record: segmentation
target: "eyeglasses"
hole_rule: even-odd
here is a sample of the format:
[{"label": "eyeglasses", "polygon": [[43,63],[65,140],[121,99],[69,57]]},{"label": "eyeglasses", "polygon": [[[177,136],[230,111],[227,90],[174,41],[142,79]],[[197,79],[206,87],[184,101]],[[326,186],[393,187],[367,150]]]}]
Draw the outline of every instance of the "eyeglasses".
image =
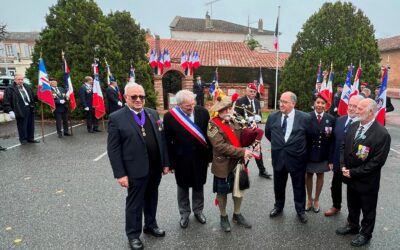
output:
[{"label": "eyeglasses", "polygon": [[132,101],[136,101],[138,98],[142,101],[145,100],[146,96],[142,95],[135,95],[131,96],[128,97],[130,97]]}]

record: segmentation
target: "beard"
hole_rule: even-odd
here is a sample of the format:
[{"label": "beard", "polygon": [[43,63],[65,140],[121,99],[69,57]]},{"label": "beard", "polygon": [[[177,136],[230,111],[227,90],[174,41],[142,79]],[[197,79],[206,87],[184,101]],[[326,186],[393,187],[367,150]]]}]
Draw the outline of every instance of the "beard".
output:
[{"label": "beard", "polygon": [[369,115],[367,114],[363,114],[365,115],[360,115],[358,116],[358,120],[362,122],[362,121],[366,121],[368,119]]}]

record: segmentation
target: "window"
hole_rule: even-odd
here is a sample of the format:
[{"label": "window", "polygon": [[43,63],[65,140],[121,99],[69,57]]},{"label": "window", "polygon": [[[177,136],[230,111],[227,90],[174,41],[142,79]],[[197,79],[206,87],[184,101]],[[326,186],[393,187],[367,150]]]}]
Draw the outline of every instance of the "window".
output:
[{"label": "window", "polygon": [[14,53],[13,45],[11,44],[7,44],[5,45],[6,51],[6,55],[7,57],[11,57],[15,56],[15,51]]}]

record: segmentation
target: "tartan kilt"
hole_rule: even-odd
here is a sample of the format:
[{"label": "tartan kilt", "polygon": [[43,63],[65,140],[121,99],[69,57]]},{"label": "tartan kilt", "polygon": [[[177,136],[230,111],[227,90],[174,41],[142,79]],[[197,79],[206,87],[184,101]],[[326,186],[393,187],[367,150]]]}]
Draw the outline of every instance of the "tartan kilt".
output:
[{"label": "tartan kilt", "polygon": [[214,175],[213,186],[213,192],[219,194],[227,194],[232,193],[234,185],[234,176],[233,172],[230,172],[228,176],[225,178],[220,178]]}]

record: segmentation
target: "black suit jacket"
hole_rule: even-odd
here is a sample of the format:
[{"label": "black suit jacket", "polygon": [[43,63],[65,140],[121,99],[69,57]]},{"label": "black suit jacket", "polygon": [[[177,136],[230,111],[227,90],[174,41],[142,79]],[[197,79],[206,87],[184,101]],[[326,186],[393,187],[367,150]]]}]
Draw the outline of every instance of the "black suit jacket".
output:
[{"label": "black suit jacket", "polygon": [[[253,113],[253,110],[251,110],[249,98],[248,100],[247,96],[240,97],[242,98],[237,99],[235,106],[235,110],[240,116],[245,117],[245,111],[247,114],[247,116],[254,116],[247,111],[249,111]],[[254,100],[255,110],[255,114],[261,115],[261,109],[260,102],[259,100],[255,98]]]},{"label": "black suit jacket", "polygon": [[[360,122],[356,122],[351,125],[345,137],[344,143],[341,148],[341,166],[350,169],[350,174],[351,178],[343,177],[344,182],[348,184],[352,188],[358,192],[366,194],[371,193],[376,193],[379,191],[381,170],[385,163],[389,153],[390,149],[391,138],[385,127],[381,125],[375,120],[371,126],[359,140],[355,140],[354,138],[359,127]],[[368,154],[366,154],[364,159],[357,155],[361,146],[366,146],[369,150]]]},{"label": "black suit jacket", "polygon": [[170,112],[166,113],[164,116],[164,123],[165,133],[171,166],[171,168],[176,170],[175,175],[177,184],[181,187],[193,187],[197,189],[202,188],[206,181],[207,175],[207,168],[212,159],[212,148],[207,136],[207,129],[210,118],[209,113],[206,109],[200,106],[196,106],[194,110],[194,123],[199,127],[206,139],[208,147],[203,146],[200,142],[175,119]]},{"label": "black suit jacket", "polygon": [[293,128],[287,142],[285,142],[281,127],[281,121],[282,113],[279,111],[273,113],[269,115],[265,128],[265,136],[271,143],[271,150],[272,164],[275,171],[280,171],[285,167],[290,172],[294,172],[300,170],[305,170],[307,159],[307,128],[310,124],[310,115],[301,111],[295,110]]},{"label": "black suit jacket", "polygon": [[193,93],[197,95],[198,96],[204,96],[204,88],[207,86],[202,80],[200,86],[195,79],[195,81],[193,83]]},{"label": "black suit jacket", "polygon": [[[66,93],[65,89],[61,87],[57,87],[59,91],[59,93],[57,93],[52,87],[51,89],[54,101],[55,101],[56,108],[55,108],[54,112],[59,113],[63,113],[67,111],[67,106]],[[61,104],[60,100],[64,100],[65,101],[64,104]]]},{"label": "black suit jacket", "polygon": [[308,136],[307,140],[309,156],[308,161],[311,162],[317,162],[328,161],[328,163],[333,163],[333,139],[333,131],[335,124],[335,118],[331,115],[325,112],[321,118],[320,124],[318,122],[317,117],[314,111],[309,113],[311,118],[311,122],[308,127]]},{"label": "black suit jacket", "polygon": [[[8,113],[12,111],[15,113],[16,118],[24,118],[24,110],[25,104],[17,86],[14,82],[11,86],[7,87],[4,94],[4,102],[3,104],[4,110],[7,114]],[[32,111],[34,111],[35,103],[35,98],[36,98],[32,91],[32,90],[27,84],[23,84],[24,87],[28,95],[29,99],[29,106],[31,107]]]},{"label": "black suit jacket", "polygon": [[[146,145],[141,132],[136,124],[130,109],[127,106],[109,115],[109,119],[108,132],[107,151],[114,175],[115,178],[120,178],[126,175],[130,179],[145,177],[149,174],[149,157],[152,157],[147,152]],[[162,126],[160,118],[157,112],[153,109],[145,108],[145,112],[150,119],[160,152],[161,160],[161,166],[155,166],[156,169],[158,167],[161,172],[163,167],[169,167],[169,160],[163,131],[159,131]]]},{"label": "black suit jacket", "polygon": [[340,166],[340,148],[343,142],[345,134],[345,131],[344,131],[346,123],[348,116],[341,116],[336,119],[335,126],[333,134],[334,134],[333,163],[334,167],[333,171],[341,171]]},{"label": "black suit jacket", "polygon": [[118,93],[119,90],[115,90],[112,86],[110,86],[106,89],[107,105],[107,109],[109,114],[113,113],[114,111],[118,110],[123,107],[118,105],[119,100],[120,101]]},{"label": "black suit jacket", "polygon": [[80,88],[79,91],[79,96],[82,104],[84,108],[88,107],[91,110],[93,110],[92,104],[93,94],[93,87],[90,91],[86,89],[86,87],[84,83]]}]

